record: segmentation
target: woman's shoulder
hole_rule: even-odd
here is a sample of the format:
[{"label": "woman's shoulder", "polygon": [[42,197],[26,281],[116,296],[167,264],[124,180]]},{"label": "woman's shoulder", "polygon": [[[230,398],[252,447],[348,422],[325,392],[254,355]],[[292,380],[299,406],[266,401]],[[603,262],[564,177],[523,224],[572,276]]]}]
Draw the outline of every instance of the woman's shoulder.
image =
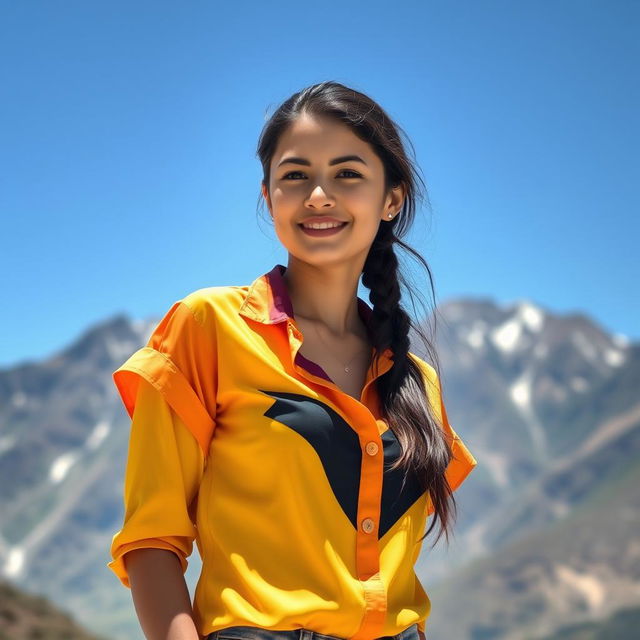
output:
[{"label": "woman's shoulder", "polygon": [[237,314],[247,294],[249,285],[219,285],[200,288],[187,293],[179,302],[189,308],[199,323],[205,326],[229,314]]}]

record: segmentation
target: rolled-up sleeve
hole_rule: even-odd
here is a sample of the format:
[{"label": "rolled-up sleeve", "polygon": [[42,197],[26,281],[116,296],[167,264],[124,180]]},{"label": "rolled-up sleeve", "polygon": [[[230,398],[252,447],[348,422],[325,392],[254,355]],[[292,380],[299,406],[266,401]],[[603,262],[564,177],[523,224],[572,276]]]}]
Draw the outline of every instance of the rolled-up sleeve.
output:
[{"label": "rolled-up sleeve", "polygon": [[118,577],[125,586],[130,587],[123,557],[131,549],[147,547],[167,549],[177,554],[185,572],[196,534],[195,516],[197,495],[216,423],[217,355],[215,322],[207,306],[196,294],[174,303],[154,329],[146,345],[135,352],[113,373],[113,380],[131,421],[131,427],[124,483],[124,522],[122,528],[113,538],[111,548],[112,561],[107,565]]},{"label": "rolled-up sleeve", "polygon": [[131,426],[124,484],[124,500],[125,510],[123,527],[113,537],[110,551],[112,559],[107,565],[126,587],[131,587],[123,556],[129,551],[140,548],[156,548],[170,550],[178,556],[184,574],[188,564],[187,558],[191,553],[196,536],[195,515],[196,500],[204,466],[204,457],[198,442],[158,389],[144,379],[138,384]]}]

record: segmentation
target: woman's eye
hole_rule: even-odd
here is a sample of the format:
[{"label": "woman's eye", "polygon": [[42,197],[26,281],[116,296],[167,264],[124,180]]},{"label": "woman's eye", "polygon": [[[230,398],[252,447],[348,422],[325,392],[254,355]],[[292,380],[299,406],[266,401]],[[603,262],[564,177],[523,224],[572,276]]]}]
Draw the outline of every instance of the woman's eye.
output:
[{"label": "woman's eye", "polygon": [[293,171],[288,173],[283,176],[283,179],[287,179],[290,176],[296,174],[300,174],[302,175],[300,171]]},{"label": "woman's eye", "polygon": [[[346,169],[342,169],[344,170],[341,170],[339,175],[343,173],[352,174],[345,177],[349,178],[354,178],[354,177],[358,178],[362,176],[358,173],[354,171]],[[288,173],[283,176],[283,179],[287,180],[290,176],[298,174],[301,175],[305,175],[300,171],[293,171]]]}]

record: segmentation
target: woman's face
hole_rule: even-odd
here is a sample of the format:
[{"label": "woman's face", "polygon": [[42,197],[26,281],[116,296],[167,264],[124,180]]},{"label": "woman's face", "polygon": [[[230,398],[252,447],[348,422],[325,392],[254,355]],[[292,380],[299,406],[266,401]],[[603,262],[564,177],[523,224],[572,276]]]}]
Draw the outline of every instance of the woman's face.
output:
[{"label": "woman's face", "polygon": [[[401,187],[395,188],[388,194],[384,193],[384,169],[381,161],[369,144],[357,137],[346,125],[329,118],[305,115],[297,119],[281,137],[271,162],[269,187],[270,197],[263,183],[262,191],[273,219],[277,235],[290,254],[303,261],[317,266],[353,261],[363,265],[380,224],[390,223],[389,213],[396,215],[402,204],[403,192]],[[325,216],[347,224],[330,235],[309,235],[301,227],[301,223],[320,219]]]}]

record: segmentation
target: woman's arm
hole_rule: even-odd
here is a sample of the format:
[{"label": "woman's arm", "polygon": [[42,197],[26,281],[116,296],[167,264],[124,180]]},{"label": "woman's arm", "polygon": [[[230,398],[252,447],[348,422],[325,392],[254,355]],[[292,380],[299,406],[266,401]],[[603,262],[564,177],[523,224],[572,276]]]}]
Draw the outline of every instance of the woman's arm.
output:
[{"label": "woman's arm", "polygon": [[178,557],[172,551],[152,548],[133,549],[124,555],[124,561],[128,572],[135,609],[143,631],[147,640],[200,640],[200,636],[195,626],[190,596]]}]

